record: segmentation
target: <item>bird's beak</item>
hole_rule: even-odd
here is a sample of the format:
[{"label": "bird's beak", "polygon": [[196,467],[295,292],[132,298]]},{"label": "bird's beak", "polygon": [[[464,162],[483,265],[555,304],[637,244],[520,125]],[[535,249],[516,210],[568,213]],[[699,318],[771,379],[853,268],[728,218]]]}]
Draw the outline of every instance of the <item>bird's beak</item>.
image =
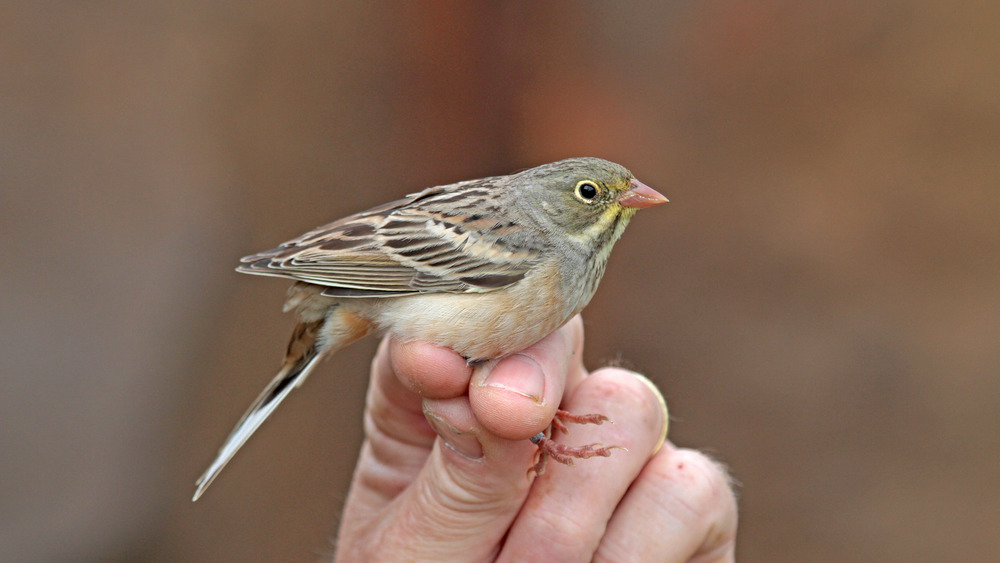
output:
[{"label": "bird's beak", "polygon": [[617,199],[622,206],[640,209],[668,202],[668,199],[658,192],[635,179],[631,179],[631,189],[625,192]]}]

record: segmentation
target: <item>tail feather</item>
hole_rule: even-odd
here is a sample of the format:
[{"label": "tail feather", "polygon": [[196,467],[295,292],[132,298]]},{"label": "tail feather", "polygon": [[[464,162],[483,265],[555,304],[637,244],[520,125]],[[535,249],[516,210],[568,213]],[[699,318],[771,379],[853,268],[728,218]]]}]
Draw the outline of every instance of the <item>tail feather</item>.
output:
[{"label": "tail feather", "polygon": [[227,438],[215,459],[202,476],[196,482],[197,487],[192,500],[197,501],[222,470],[251,436],[293,390],[303,383],[322,355],[317,348],[316,337],[321,322],[315,323],[300,323],[289,344],[288,353],[284,367],[269,384],[251,405]]}]

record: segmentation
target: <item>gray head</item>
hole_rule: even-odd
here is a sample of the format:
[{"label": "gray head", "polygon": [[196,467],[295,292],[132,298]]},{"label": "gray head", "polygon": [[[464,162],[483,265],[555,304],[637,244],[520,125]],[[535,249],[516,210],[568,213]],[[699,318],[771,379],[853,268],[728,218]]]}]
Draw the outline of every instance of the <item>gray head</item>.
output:
[{"label": "gray head", "polygon": [[526,212],[545,228],[557,231],[572,241],[587,247],[598,248],[615,241],[638,209],[665,202],[666,198],[636,180],[630,171],[619,164],[593,157],[581,157],[559,161],[523,171],[509,178],[519,185],[518,196]]}]

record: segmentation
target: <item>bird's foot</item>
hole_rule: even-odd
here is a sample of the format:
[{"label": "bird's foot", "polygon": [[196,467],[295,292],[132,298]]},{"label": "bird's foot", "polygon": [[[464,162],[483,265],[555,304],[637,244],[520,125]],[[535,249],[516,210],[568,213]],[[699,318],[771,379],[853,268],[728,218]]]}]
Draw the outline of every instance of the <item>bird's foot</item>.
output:
[{"label": "bird's foot", "polygon": [[573,465],[575,459],[584,459],[597,456],[609,457],[614,449],[626,449],[621,446],[607,446],[598,443],[581,446],[568,446],[556,443],[551,438],[558,432],[569,433],[564,423],[591,424],[600,424],[611,421],[606,416],[598,414],[576,415],[560,409],[556,415],[548,432],[542,432],[530,439],[538,448],[536,464],[528,471],[540,476],[544,473],[547,461],[550,457],[556,461],[568,465]]},{"label": "bird's foot", "polygon": [[611,422],[608,417],[600,414],[596,414],[576,415],[567,411],[559,409],[556,413],[555,417],[552,422],[553,435],[556,431],[568,434],[570,432],[563,423],[586,424],[592,424],[599,425],[605,422]]}]

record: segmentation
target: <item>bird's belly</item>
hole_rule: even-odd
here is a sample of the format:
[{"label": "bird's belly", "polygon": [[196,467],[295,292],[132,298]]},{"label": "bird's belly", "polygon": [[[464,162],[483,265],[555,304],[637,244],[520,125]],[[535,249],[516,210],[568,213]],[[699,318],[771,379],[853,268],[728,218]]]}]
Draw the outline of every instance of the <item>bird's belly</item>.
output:
[{"label": "bird's belly", "polygon": [[454,350],[470,360],[483,360],[501,357],[528,347],[567,322],[579,310],[572,304],[567,304],[559,297],[559,283],[536,284],[526,279],[514,286],[488,293],[442,294],[429,294],[385,300],[375,322],[382,328],[405,340],[425,340]]}]

